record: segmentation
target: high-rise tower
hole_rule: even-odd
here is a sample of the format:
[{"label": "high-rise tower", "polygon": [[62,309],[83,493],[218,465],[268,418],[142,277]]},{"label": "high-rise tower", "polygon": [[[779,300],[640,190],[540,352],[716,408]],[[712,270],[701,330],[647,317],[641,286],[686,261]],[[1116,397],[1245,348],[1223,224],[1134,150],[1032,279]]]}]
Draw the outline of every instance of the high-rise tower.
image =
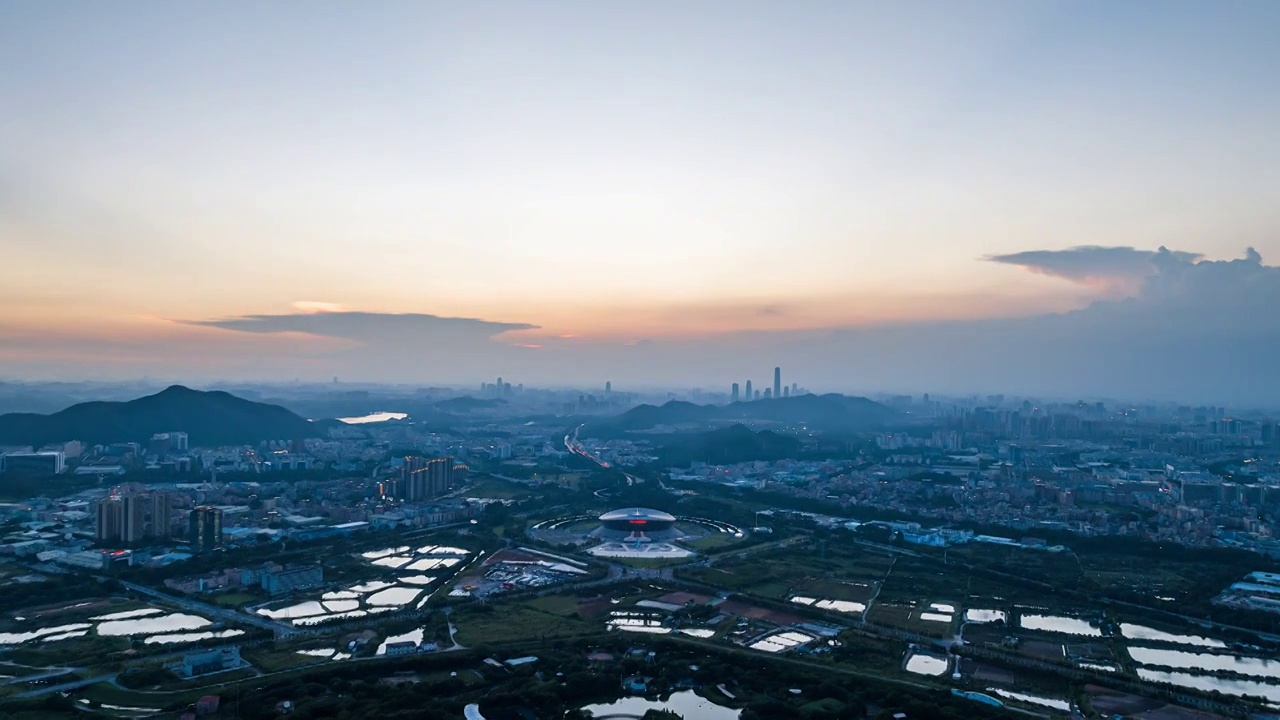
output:
[{"label": "high-rise tower", "polygon": [[775,398],[782,398],[781,381],[781,371],[780,367],[775,367],[774,372],[773,388],[772,397]]},{"label": "high-rise tower", "polygon": [[753,394],[752,381],[748,379],[745,384],[745,398],[748,402],[753,399]]},{"label": "high-rise tower", "polygon": [[735,403],[739,402],[739,393],[740,391],[739,384],[735,382],[736,383],[732,383],[731,390],[731,403]]},{"label": "high-rise tower", "polygon": [[208,552],[222,547],[222,524],[223,514],[221,509],[213,506],[198,506],[191,511],[188,518],[188,533],[191,550],[198,554]]}]

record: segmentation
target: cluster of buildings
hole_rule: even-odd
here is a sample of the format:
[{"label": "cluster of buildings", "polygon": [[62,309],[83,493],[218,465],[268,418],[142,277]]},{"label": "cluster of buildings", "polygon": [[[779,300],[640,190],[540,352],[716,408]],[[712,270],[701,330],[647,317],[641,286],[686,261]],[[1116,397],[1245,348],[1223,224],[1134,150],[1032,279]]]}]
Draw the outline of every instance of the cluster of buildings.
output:
[{"label": "cluster of buildings", "polygon": [[320,586],[324,583],[323,567],[319,564],[282,566],[276,563],[269,562],[259,567],[229,568],[199,575],[169,578],[164,581],[165,586],[186,594],[199,594],[241,588],[260,588],[273,596]]},{"label": "cluster of buildings", "polygon": [[[397,476],[383,483],[381,487],[382,497],[394,498],[410,502],[419,502],[439,497],[454,489],[455,463],[453,457],[428,458],[417,456],[409,456],[402,459]],[[459,472],[466,472],[464,466]]]},{"label": "cluster of buildings", "polygon": [[824,461],[789,460],[669,469],[673,479],[754,487],[790,495],[931,518],[946,522],[1003,526],[1019,531],[1064,530],[1087,535],[1119,535],[1198,546],[1232,546],[1280,557],[1280,435],[1271,419],[1223,417],[1222,408],[1151,407],[1110,410],[1100,404],[1040,407],[1027,402],[1011,406],[945,406],[926,397],[925,402],[890,399],[911,412],[901,431],[870,434],[858,453]]},{"label": "cluster of buildings", "polygon": [[146,539],[167,540],[172,534],[172,503],[170,495],[164,492],[119,492],[109,494],[93,503],[95,524],[95,538],[102,543],[134,544]]},{"label": "cluster of buildings", "polygon": [[793,395],[799,396],[808,392],[795,383],[785,387],[782,383],[781,367],[774,367],[772,388],[767,387],[762,390],[754,388],[752,380],[746,380],[744,389],[737,383],[732,383],[729,395],[729,402],[733,403],[737,402],[789,397]]},{"label": "cluster of buildings", "polygon": [[1264,572],[1251,572],[1241,581],[1232,584],[1213,600],[1215,604],[1235,608],[1261,611],[1280,614],[1280,574]]}]

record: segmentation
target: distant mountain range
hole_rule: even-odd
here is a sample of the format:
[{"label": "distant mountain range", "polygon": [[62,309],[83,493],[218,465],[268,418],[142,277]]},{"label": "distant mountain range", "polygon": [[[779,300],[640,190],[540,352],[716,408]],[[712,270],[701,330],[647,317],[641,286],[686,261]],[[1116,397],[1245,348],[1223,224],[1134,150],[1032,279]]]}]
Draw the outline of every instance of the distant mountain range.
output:
[{"label": "distant mountain range", "polygon": [[271,439],[290,440],[297,438],[325,436],[333,421],[312,423],[284,407],[251,401],[220,391],[203,392],[176,385],[155,394],[125,402],[84,402],[52,414],[14,413],[0,415],[0,444],[40,446],[52,442],[79,440],[92,444],[135,441],[145,442],[155,433],[174,431],[187,432],[192,446],[211,446],[253,443]]},{"label": "distant mountain range", "polygon": [[858,431],[877,426],[893,418],[895,414],[890,408],[866,398],[833,394],[817,395],[810,394],[793,397],[735,403],[723,406],[703,405],[680,401],[672,401],[660,406],[640,405],[608,420],[589,424],[586,429],[589,433],[646,430],[660,426],[709,425],[756,421],[800,425],[822,431]]},{"label": "distant mountain range", "polygon": [[672,435],[671,440],[660,447],[656,453],[661,464],[683,466],[698,461],[713,464],[733,464],[758,460],[776,460],[793,457],[802,449],[800,440],[792,436],[767,430],[755,432],[742,425],[734,425],[701,433]]}]

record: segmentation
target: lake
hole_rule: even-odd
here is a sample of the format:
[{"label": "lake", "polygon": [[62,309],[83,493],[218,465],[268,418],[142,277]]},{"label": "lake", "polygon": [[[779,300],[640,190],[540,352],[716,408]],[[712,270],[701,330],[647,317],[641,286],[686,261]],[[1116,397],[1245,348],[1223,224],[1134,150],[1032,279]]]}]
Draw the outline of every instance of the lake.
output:
[{"label": "lake", "polygon": [[408,417],[407,413],[387,412],[378,412],[356,417],[336,418],[340,421],[349,424],[362,424],[384,422],[394,420],[402,420]]}]

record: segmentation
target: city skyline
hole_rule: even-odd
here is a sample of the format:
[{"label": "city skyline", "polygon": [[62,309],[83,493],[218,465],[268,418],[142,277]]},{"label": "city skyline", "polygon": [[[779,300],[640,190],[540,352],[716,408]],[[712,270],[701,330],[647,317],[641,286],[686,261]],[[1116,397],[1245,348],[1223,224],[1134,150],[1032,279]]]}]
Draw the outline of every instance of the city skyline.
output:
[{"label": "city skyline", "polygon": [[[1274,187],[1280,187],[1276,34],[1280,13],[1272,4],[1170,2],[1155,11],[1139,4],[932,4],[929,9],[823,2],[800,14],[764,5],[708,5],[664,12],[637,5],[433,7],[390,2],[378,13],[309,8],[304,24],[289,7],[13,6],[2,10],[0,61],[17,70],[1,79],[0,229],[11,269],[0,295],[0,376],[19,379],[350,380],[466,383],[518,368],[526,381],[550,383],[625,377],[635,383],[717,386],[767,357],[821,389],[1124,395],[1211,401],[1280,400],[1280,385],[1259,362],[1280,347],[1280,325],[1257,309],[1280,299]],[[127,47],[117,43],[121,26],[141,30]]]}]

